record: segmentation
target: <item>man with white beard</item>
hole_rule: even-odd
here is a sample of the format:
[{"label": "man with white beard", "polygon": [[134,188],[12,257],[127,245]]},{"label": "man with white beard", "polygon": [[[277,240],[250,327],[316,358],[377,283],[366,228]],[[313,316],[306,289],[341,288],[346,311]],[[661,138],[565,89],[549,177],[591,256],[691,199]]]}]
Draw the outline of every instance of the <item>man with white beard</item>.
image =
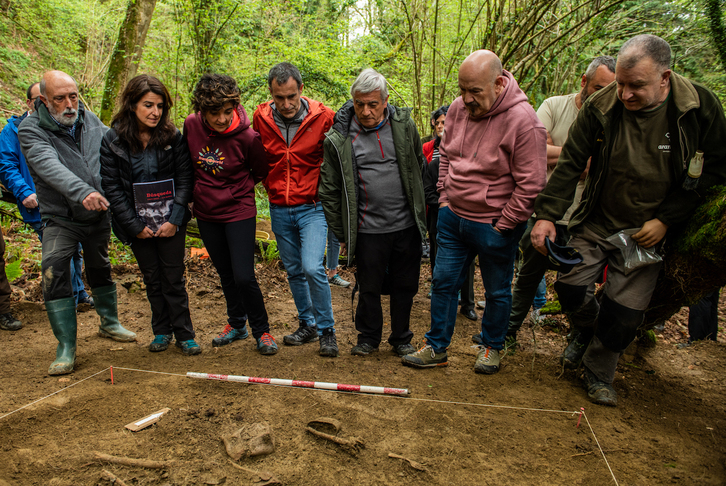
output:
[{"label": "man with white beard", "polygon": [[122,327],[118,321],[116,288],[111,276],[111,268],[108,256],[108,244],[111,228],[108,202],[102,193],[99,161],[101,140],[108,128],[79,102],[78,88],[72,77],[60,71],[50,71],[45,73],[40,83],[40,103],[36,103],[36,110],[19,125],[18,135],[22,151],[35,183],[38,202],[45,227],[42,244],[42,288],[49,320],[54,334],[59,342],[55,359],[48,372],[52,375],[72,373],[75,361],[77,322],[71,280],[70,262],[80,242],[83,248],[86,264],[86,275],[94,296],[95,308],[101,319],[99,335],[123,342],[135,341],[136,335]]}]

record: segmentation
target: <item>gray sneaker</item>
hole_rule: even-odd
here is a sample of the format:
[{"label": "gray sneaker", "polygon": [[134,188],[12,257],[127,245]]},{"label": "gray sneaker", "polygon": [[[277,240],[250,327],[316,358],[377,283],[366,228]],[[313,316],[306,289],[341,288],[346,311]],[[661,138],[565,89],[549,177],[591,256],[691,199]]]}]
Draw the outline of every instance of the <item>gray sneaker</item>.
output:
[{"label": "gray sneaker", "polygon": [[5,330],[12,331],[16,331],[22,329],[22,323],[16,317],[15,319],[14,315],[10,312],[4,314],[0,314],[0,329]]},{"label": "gray sneaker", "polygon": [[358,344],[351,349],[351,355],[362,356],[367,356],[374,352],[378,351],[378,348],[371,345],[367,343],[361,343],[363,344]]},{"label": "gray sneaker", "polygon": [[402,357],[402,363],[405,365],[420,368],[438,367],[443,366],[448,366],[448,359],[446,351],[437,354],[430,345],[426,345],[414,353]]},{"label": "gray sneaker", "polygon": [[335,333],[333,329],[326,329],[322,331],[323,335],[319,338],[319,342],[320,346],[319,353],[320,356],[329,357],[339,357],[339,351],[338,347]]},{"label": "gray sneaker", "polygon": [[406,356],[406,355],[414,353],[416,350],[412,344],[409,343],[405,344],[397,345],[393,347],[393,351],[400,357]]},{"label": "gray sneaker", "polygon": [[499,370],[500,360],[499,351],[492,348],[481,346],[476,361],[474,368],[474,371],[478,373],[489,374],[496,374]]}]

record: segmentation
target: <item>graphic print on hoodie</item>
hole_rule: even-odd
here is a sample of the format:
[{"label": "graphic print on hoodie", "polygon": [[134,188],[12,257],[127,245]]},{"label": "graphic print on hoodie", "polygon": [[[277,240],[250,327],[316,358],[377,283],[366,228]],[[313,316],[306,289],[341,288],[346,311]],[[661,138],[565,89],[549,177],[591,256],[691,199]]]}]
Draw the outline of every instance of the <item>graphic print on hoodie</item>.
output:
[{"label": "graphic print on hoodie", "polygon": [[265,153],[259,134],[252,129],[249,119],[243,107],[238,104],[235,118],[229,128],[224,132],[217,132],[207,125],[201,113],[190,114],[184,122],[184,136],[187,141],[195,170],[195,178],[193,199],[195,216],[204,221],[227,223],[256,217],[256,209],[254,197],[254,185],[266,177],[269,170]]}]

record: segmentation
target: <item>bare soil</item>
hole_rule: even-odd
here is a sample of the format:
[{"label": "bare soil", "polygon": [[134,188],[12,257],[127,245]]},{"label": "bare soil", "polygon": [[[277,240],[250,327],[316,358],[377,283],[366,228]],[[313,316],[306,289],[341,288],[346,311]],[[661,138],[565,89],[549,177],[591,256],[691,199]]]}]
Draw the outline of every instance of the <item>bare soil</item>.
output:
[{"label": "bare soil", "polygon": [[[86,305],[78,311],[78,348],[75,372],[62,378],[46,375],[56,347],[40,297],[38,276],[31,273],[15,282],[15,312],[25,325],[19,332],[1,331],[0,391],[0,485],[108,485],[101,479],[104,468],[129,485],[263,484],[267,471],[283,484],[528,484],[606,485],[658,484],[717,485],[726,483],[726,346],[723,341],[701,343],[679,350],[674,344],[687,341],[687,308],[670,319],[653,347],[639,347],[636,354],[620,361],[615,386],[620,398],[618,408],[591,405],[574,371],[562,372],[557,359],[565,343],[566,327],[562,316],[552,316],[534,332],[526,322],[515,354],[505,356],[500,373],[488,377],[472,372],[476,354],[470,339],[479,326],[459,315],[447,369],[420,370],[403,367],[386,343],[370,357],[355,357],[348,354],[355,341],[349,290],[332,289],[340,358],[319,358],[317,343],[296,347],[282,346],[282,337],[297,328],[296,311],[284,274],[277,264],[259,263],[257,273],[280,352],[272,357],[257,354],[252,338],[214,349],[210,342],[225,325],[226,304],[210,261],[188,259],[188,284],[193,322],[204,353],[194,357],[183,356],[176,346],[162,353],[149,353],[150,314],[139,272],[132,266],[116,266],[121,322],[139,335],[138,343],[118,343],[97,336],[98,318]],[[190,379],[184,376],[187,371],[409,388],[409,399]],[[226,453],[220,435],[262,421],[272,426],[276,450],[270,455],[242,459],[233,465]],[[322,416],[341,421],[340,438],[361,438],[366,445],[357,454],[307,432],[305,424]],[[425,262],[410,322],[418,345],[429,325],[429,266]],[[105,463],[93,458],[95,453],[175,463],[159,469]],[[154,425],[136,433],[123,427],[165,407],[172,409]],[[423,472],[401,459],[388,457],[390,452],[424,465]],[[59,390],[56,394],[12,414],[4,415]],[[479,280],[475,289],[480,300],[485,296]],[[582,406],[586,415],[577,429],[578,414]],[[351,269],[342,270],[342,276],[352,281]],[[107,367],[115,367],[113,385]]]}]

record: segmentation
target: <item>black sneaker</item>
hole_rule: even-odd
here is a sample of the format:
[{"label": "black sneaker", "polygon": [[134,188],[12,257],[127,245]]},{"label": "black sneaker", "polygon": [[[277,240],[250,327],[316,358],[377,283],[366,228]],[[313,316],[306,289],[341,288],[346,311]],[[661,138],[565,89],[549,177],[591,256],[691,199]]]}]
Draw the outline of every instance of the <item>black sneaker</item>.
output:
[{"label": "black sneaker", "polygon": [[336,338],[335,333],[333,329],[325,329],[322,331],[322,335],[319,340],[320,347],[319,354],[320,356],[329,357],[339,357],[339,351]]},{"label": "black sneaker", "polygon": [[393,351],[400,357],[402,357],[412,353],[416,352],[416,348],[412,345],[409,343],[405,344],[398,345],[393,347]]},{"label": "black sneaker", "polygon": [[0,314],[0,329],[10,331],[16,331],[22,329],[22,323],[17,319],[14,316],[11,312],[7,312],[9,313]]},{"label": "black sneaker", "polygon": [[561,362],[566,368],[575,369],[580,365],[586,350],[594,334],[593,329],[586,328],[573,330],[574,337],[564,351],[561,357]]},{"label": "black sneaker", "polygon": [[469,320],[473,321],[477,321],[480,319],[479,318],[477,314],[473,309],[465,310],[461,309],[460,314]]},{"label": "black sneaker", "polygon": [[372,353],[378,351],[378,348],[371,345],[367,343],[363,343],[355,346],[351,349],[351,355],[364,356],[370,355]]},{"label": "black sneaker", "polygon": [[93,298],[89,295],[84,296],[86,297],[80,298],[78,300],[78,305],[83,304],[88,304],[91,308],[95,308],[95,304]]},{"label": "black sneaker", "polygon": [[316,342],[319,338],[317,330],[317,326],[308,326],[300,325],[298,329],[291,334],[283,337],[283,341],[284,345],[297,346],[310,342]]},{"label": "black sneaker", "polygon": [[609,406],[613,407],[617,405],[617,394],[612,385],[598,380],[600,379],[585,366],[582,378],[589,397],[593,403]]}]

